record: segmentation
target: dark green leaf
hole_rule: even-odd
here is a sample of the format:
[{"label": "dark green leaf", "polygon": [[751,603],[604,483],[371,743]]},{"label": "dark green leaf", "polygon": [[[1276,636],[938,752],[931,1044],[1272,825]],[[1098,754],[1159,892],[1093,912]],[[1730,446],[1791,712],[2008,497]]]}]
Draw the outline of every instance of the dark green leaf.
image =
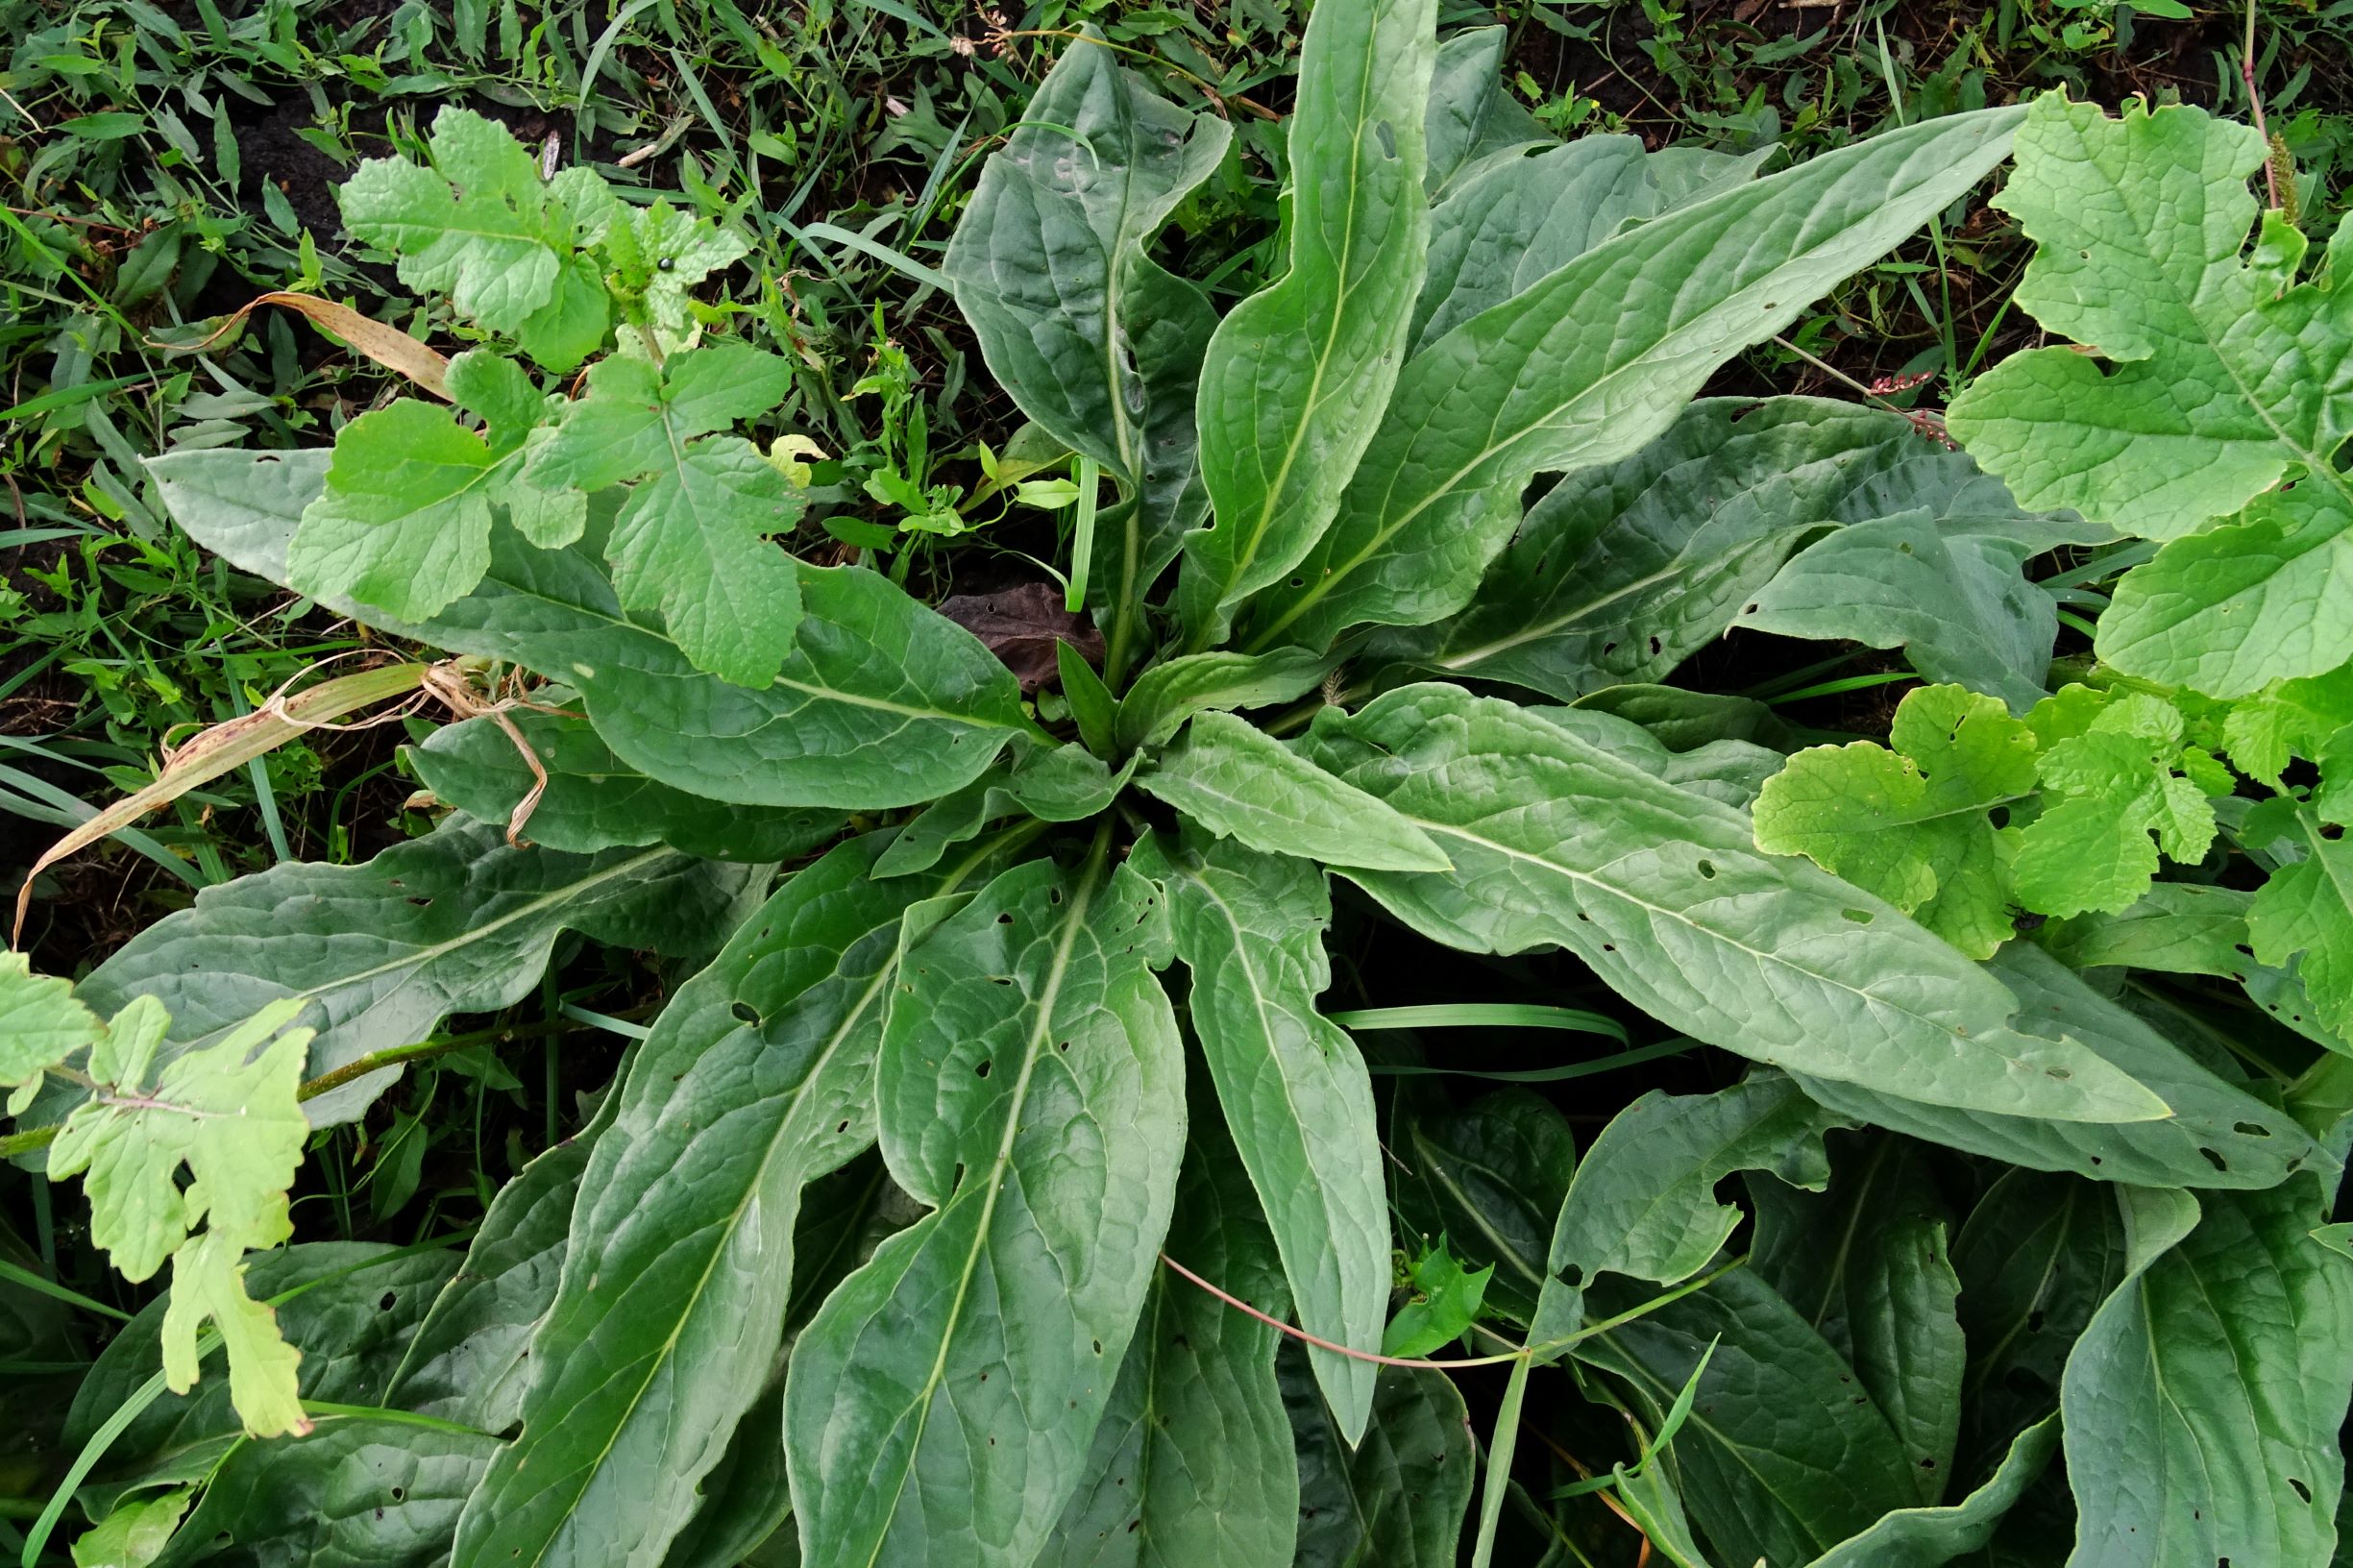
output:
[{"label": "dark green leaf", "polygon": [[1899,1509],[1882,1516],[1875,1525],[1815,1559],[1810,1568],[1935,1568],[1985,1546],[2022,1493],[2041,1476],[2060,1445],[2057,1418],[2049,1417],[2021,1433],[1987,1482],[1952,1507]]},{"label": "dark green leaf", "polygon": [[1161,744],[1173,736],[1188,717],[1204,710],[1246,709],[1294,699],[1313,690],[1333,669],[1331,660],[1298,649],[1279,649],[1260,656],[1218,651],[1182,656],[1156,665],[1140,674],[1123,698],[1117,719],[1116,741],[1121,751]]},{"label": "dark green leaf", "polygon": [[1443,1373],[1423,1369],[1384,1368],[1377,1381],[1371,1420],[1361,1442],[1351,1448],[1335,1428],[1302,1355],[1287,1346],[1278,1358],[1284,1399],[1296,1436],[1300,1482],[1299,1568],[1453,1568],[1478,1461],[1461,1396]]},{"label": "dark green leaf", "polygon": [[1335,865],[1372,870],[1435,871],[1449,869],[1449,858],[1419,826],[1406,821],[1377,799],[1339,780],[1244,721],[1220,711],[1196,713],[1178,741],[1139,776],[1139,785],[1212,832],[1266,852],[1298,856]]},{"label": "dark green leaf", "polygon": [[1458,1110],[1441,1110],[1424,1103],[1401,1107],[1398,1119],[1398,1202],[1407,1223],[1431,1241],[1443,1233],[1459,1257],[1496,1269],[1485,1295],[1489,1307],[1529,1322],[1547,1271],[1551,1234],[1577,1165],[1572,1135],[1560,1113],[1546,1100],[1525,1090],[1507,1088]]}]

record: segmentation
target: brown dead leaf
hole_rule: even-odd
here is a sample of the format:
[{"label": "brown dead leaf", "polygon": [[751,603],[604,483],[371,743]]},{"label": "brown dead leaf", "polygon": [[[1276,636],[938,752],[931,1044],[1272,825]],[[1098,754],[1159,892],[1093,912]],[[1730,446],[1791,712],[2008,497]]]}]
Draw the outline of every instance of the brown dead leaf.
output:
[{"label": "brown dead leaf", "polygon": [[972,632],[1015,673],[1026,697],[1057,681],[1057,643],[1066,642],[1091,665],[1100,666],[1105,650],[1102,637],[1089,620],[1066,609],[1061,587],[1043,581],[1019,584],[994,593],[954,596],[939,603],[938,612]]},{"label": "brown dead leaf", "polygon": [[264,293],[231,314],[213,333],[195,345],[177,346],[182,353],[206,348],[234,329],[257,308],[265,305],[292,309],[373,359],[403,376],[432,396],[450,401],[446,385],[447,359],[422,341],[347,306],[317,297],[282,291]]}]

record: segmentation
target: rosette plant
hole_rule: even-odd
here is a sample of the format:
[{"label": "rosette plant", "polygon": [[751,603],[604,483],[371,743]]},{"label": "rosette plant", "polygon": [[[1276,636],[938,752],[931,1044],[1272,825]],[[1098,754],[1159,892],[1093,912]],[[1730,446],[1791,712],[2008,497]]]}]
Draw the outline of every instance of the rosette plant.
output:
[{"label": "rosette plant", "polygon": [[[202,895],[78,988],[90,1016],[163,1009],[167,1064],[288,995],[305,1001],[313,1125],[357,1115],[438,1017],[508,1003],[534,983],[557,933],[718,954],[670,999],[585,1135],[519,1176],[343,1424],[239,1449],[176,1541],[378,1539],[469,1568],[736,1561],[786,1515],[808,1564],[1446,1562],[1547,1511],[1512,1482],[1515,1436],[1538,1374],[1624,1411],[1622,1463],[1587,1483],[1639,1530],[1589,1549],[1694,1562],[1940,1562],[1980,1547],[2058,1450],[2059,1362],[2085,1410],[2146,1391],[2130,1323],[2085,1323],[2198,1221],[2198,1188],[2247,1235],[2280,1237],[2334,1158],[2288,1115],[2031,945],[1980,942],[1987,919],[1758,848],[1747,809],[1793,739],[1762,706],[1663,683],[1727,626],[1871,643],[2023,711],[2043,698],[2055,620],[2021,562],[2110,534],[2071,513],[2039,514],[1900,416],[1802,398],[1694,401],[1712,374],[1959,200],[2006,158],[2022,109],[1910,124],[1790,167],[1605,136],[1557,145],[1495,88],[1500,31],[1436,39],[1429,0],[1323,0],[1305,33],[1277,279],[1225,313],[1151,254],[1173,210],[1229,154],[1225,124],[1164,99],[1095,37],[1073,39],[978,183],[944,265],[996,382],[1076,463],[1084,492],[1066,577],[1103,635],[1100,667],[1063,646],[1059,702],[1036,704],[986,646],[870,568],[793,556],[798,493],[738,428],[783,400],[783,365],[694,314],[691,283],[736,253],[723,233],[533,163],[487,121],[445,110],[425,165],[370,163],[344,192],[349,223],[478,331],[440,389],[353,419],[329,453],[182,453],[153,465],[175,517],[216,552],[397,637],[536,677],[532,703],[445,727],[413,752],[447,822],[361,869],[285,867]],[[1557,1111],[1523,1093],[1445,1115],[1400,1106],[1392,1169],[1372,1075],[1347,1031],[1320,1013],[1336,879],[1355,913],[1428,956],[1560,953],[1671,1050],[1714,1047],[1756,1066],[1715,1094],[1644,1096],[1577,1158]],[[2343,1348],[2287,1334],[2305,1373],[2262,1371],[2245,1429],[2272,1461],[2216,1515],[2300,1562],[2333,1517]],[[2202,1421],[2152,1459],[2111,1453],[2085,1539],[2185,1525]],[[1965,1349],[1928,1157],[1940,1145],[1986,1175],[1961,1252],[2032,1330]],[[1462,1397],[1421,1350],[1463,1332],[1461,1259],[1501,1385],[1482,1490]],[[1439,1338],[1391,1328],[1393,1205],[1423,1234],[1410,1293]],[[2276,1262],[2291,1319],[2346,1295],[2333,1257]],[[1759,1172],[1747,1267],[1716,1183]],[[270,1464],[309,1522],[264,1518]],[[94,1433],[120,1376],[76,1420]]]}]

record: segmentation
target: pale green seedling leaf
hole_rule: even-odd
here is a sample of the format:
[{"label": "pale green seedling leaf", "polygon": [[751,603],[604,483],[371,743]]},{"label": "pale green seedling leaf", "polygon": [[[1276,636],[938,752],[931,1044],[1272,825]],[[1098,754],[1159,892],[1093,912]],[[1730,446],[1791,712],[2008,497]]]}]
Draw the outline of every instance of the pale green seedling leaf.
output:
[{"label": "pale green seedling leaf", "polygon": [[193,1488],[184,1486],[120,1504],[99,1523],[74,1539],[71,1551],[76,1568],[147,1568],[169,1542],[193,1494]]},{"label": "pale green seedling leaf", "polygon": [[2034,791],[2037,741],[2029,726],[2010,717],[2000,701],[1955,686],[1934,686],[1910,692],[1898,708],[1887,748],[1865,741],[1802,751],[1766,784],[1753,811],[1757,846],[1772,853],[1805,855],[1823,868],[1885,898],[1974,958],[1988,957],[2010,935],[2005,844],[1987,814]]},{"label": "pale green seedling leaf", "polygon": [[1383,1355],[1406,1358],[1422,1358],[1464,1335],[1480,1314],[1487,1284],[1495,1271],[1493,1263],[1471,1271],[1451,1254],[1442,1238],[1422,1253],[1407,1272],[1411,1296],[1390,1320],[1380,1346]]},{"label": "pale green seedling leaf", "polygon": [[2159,850],[2178,863],[2193,864],[2203,858],[2217,831],[2213,806],[2200,783],[2174,771],[2186,765],[2206,771],[2184,747],[2185,723],[2179,710],[2160,697],[2133,692],[2104,705],[2084,731],[2049,744],[2035,764],[2045,790],[2045,811],[2020,832],[2012,875],[2018,900],[2028,909],[2058,917],[2128,908],[2147,892],[2159,865]]},{"label": "pale green seedling leaf", "polygon": [[2291,760],[2318,761],[2332,740],[2353,722],[2353,664],[2325,675],[2277,682],[2233,704],[2224,718],[2224,742],[2232,765],[2248,776],[2278,790]]},{"label": "pale green seedling leaf", "polygon": [[2277,967],[2299,957],[2297,970],[2321,1024],[2341,1037],[2353,1035],[2353,842],[2342,836],[2330,837],[2319,813],[2306,808],[2296,816],[2307,852],[2305,858],[2275,870],[2247,910],[2247,927],[2258,962]]},{"label": "pale green seedling leaf", "polygon": [[288,550],[288,582],[313,597],[348,597],[402,619],[428,619],[474,589],[489,566],[492,490],[500,476],[513,466],[440,405],[403,398],[355,420],[338,434],[323,492],[306,508]]},{"label": "pale green seedling leaf", "polygon": [[248,1433],[265,1438],[310,1430],[297,1390],[301,1351],[283,1341],[272,1308],[252,1299],[245,1287],[241,1249],[223,1233],[209,1230],[186,1242],[174,1256],[171,1293],[161,1325],[161,1360],[167,1387],[184,1393],[199,1377],[198,1333],[208,1320],[218,1330],[228,1359],[231,1398]]}]

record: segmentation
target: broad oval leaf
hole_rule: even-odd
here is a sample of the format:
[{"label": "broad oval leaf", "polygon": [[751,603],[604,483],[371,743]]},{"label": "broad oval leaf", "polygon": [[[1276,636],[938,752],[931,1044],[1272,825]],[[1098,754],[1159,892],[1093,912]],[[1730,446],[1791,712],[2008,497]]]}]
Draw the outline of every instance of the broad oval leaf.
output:
[{"label": "broad oval leaf", "polygon": [[1890,248],[2000,161],[2022,110],[1990,110],[1904,128],[1656,218],[1594,249],[1511,300],[1474,317],[1407,364],[1382,425],[1329,529],[1287,583],[1262,595],[1252,609],[1248,649],[1289,643],[1320,648],[1351,624],[1424,624],[1460,608],[1509,529],[1519,489],[1537,472],[1589,467],[1632,453],[1667,426],[1718,363],[1780,329],[1830,285]]},{"label": "broad oval leaf", "polygon": [[1178,593],[1195,652],[1222,639],[1236,607],[1249,595],[1281,579],[1307,553],[1331,519],[1395,384],[1422,279],[1430,218],[1424,188],[1424,126],[1434,53],[1433,0],[1364,0],[1311,12],[1302,43],[1299,99],[1287,122],[1291,204],[1287,222],[1287,266],[1280,280],[1231,310],[1210,342],[1196,399],[1201,469],[1215,515],[1185,538],[1186,565]]},{"label": "broad oval leaf", "polygon": [[781,1341],[793,1275],[795,1224],[804,1185],[849,1159],[872,1139],[872,1069],[905,908],[941,888],[941,878],[876,879],[870,873],[885,841],[873,835],[847,843],[791,879],[673,1001],[637,1052],[614,1119],[589,1157],[558,1293],[530,1342],[535,1373],[522,1406],[523,1433],[496,1458],[461,1525],[453,1562],[482,1565],[652,1562],[692,1515],[699,1480],[715,1465]]},{"label": "broad oval leaf", "polygon": [[[1167,897],[1176,948],[1191,974],[1189,1015],[1239,1157],[1267,1216],[1303,1329],[1322,1339],[1365,1351],[1379,1350],[1388,1307],[1390,1264],[1384,1174],[1371,1085],[1353,1040],[1316,1012],[1316,999],[1331,983],[1324,943],[1331,920],[1330,895],[1321,869],[1295,858],[1257,853],[1235,843],[1189,835],[1178,845],[1155,836],[1139,845],[1129,864],[1160,884]],[[1311,1361],[1350,1442],[1361,1437],[1373,1396],[1375,1364],[1312,1349]]]},{"label": "broad oval leaf", "polygon": [[829,1298],[796,1343],[787,1384],[786,1442],[804,1558],[812,1562],[1025,1564],[1035,1558],[1085,1473],[1089,1447],[1143,1305],[1171,1211],[1185,1124],[1181,1041],[1150,963],[1164,958],[1165,923],[1157,890],[1125,867],[1107,872],[1100,850],[1076,873],[1042,859],[1005,872],[949,915],[936,902],[912,914],[876,1070],[881,1142],[895,1178],[935,1212],[891,1238]]},{"label": "broad oval leaf", "polygon": [[[1353,716],[1327,706],[1305,740],[1306,754],[1427,829],[1456,863],[1449,873],[1348,873],[1400,919],[1434,939],[1476,952],[1566,946],[1620,992],[1673,1028],[1759,1061],[1929,1103],[2070,1120],[2162,1117],[2165,1102],[2081,1044],[2022,1034],[2007,1026],[2017,1003],[2007,989],[1886,904],[1801,862],[1759,855],[1741,813],[1663,780],[1584,739],[1561,722],[1452,687],[1430,685],[1391,692]],[[1582,725],[1623,724],[1602,714],[1570,713]]]},{"label": "broad oval leaf", "polygon": [[1338,780],[1249,723],[1223,712],[1197,713],[1179,741],[1138,776],[1139,785],[1213,832],[1266,852],[1308,857],[1331,864],[1378,870],[1442,870],[1452,864],[1425,831],[1363,792]]}]

